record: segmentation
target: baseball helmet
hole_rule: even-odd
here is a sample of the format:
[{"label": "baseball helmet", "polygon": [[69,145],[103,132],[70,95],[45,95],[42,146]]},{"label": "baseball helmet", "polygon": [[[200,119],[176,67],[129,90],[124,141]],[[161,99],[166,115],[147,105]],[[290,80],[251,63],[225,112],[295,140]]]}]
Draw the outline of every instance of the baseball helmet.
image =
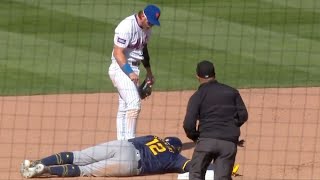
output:
[{"label": "baseball helmet", "polygon": [[165,137],[164,140],[166,142],[173,147],[176,151],[180,153],[182,149],[182,144],[181,140],[177,137]]}]

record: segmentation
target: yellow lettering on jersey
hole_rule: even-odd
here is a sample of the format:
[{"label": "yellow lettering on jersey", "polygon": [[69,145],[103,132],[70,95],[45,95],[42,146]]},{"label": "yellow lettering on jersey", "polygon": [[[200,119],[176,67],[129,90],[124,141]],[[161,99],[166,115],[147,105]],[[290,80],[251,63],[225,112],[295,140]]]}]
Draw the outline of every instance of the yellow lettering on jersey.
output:
[{"label": "yellow lettering on jersey", "polygon": [[151,141],[145,144],[149,147],[149,148],[153,154],[153,155],[157,155],[158,153],[166,151],[166,147],[160,142],[159,141],[156,137],[155,139],[154,139]]}]

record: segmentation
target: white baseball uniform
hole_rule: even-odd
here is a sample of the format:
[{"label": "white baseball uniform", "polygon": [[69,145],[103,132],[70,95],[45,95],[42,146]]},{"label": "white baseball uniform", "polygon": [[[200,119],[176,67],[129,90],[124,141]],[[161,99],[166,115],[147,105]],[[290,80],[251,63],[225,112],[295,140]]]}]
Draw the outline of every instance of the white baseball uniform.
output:
[{"label": "white baseball uniform", "polygon": [[[109,68],[109,75],[114,85],[117,89],[119,93],[119,104],[117,116],[117,139],[120,140],[129,139],[135,137],[136,126],[136,122],[141,108],[141,100],[139,95],[137,89],[138,84],[136,84],[126,75],[118,64],[112,52],[112,56],[111,58],[112,62]],[[114,44],[119,47],[125,48],[124,52],[125,54],[127,63],[131,66],[132,69],[138,76],[140,72],[139,67],[140,62],[144,59],[143,53],[143,49],[145,45],[146,45],[151,34],[151,29],[145,30],[140,27],[137,22],[136,15],[131,15],[123,20],[119,23],[115,30],[114,40]]]}]

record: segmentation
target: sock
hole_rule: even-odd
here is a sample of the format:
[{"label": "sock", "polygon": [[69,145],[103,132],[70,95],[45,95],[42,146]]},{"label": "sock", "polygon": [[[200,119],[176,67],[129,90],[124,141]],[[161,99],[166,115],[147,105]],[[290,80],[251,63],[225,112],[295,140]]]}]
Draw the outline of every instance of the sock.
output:
[{"label": "sock", "polygon": [[62,153],[55,154],[47,157],[40,160],[42,164],[46,165],[44,166],[59,165],[68,164],[72,164],[73,162],[74,157],[72,152],[60,152]]},{"label": "sock", "polygon": [[75,165],[59,165],[57,166],[52,166],[48,167],[49,169],[49,173],[52,175],[56,175],[60,177],[79,177],[80,175],[80,170],[79,166]]}]

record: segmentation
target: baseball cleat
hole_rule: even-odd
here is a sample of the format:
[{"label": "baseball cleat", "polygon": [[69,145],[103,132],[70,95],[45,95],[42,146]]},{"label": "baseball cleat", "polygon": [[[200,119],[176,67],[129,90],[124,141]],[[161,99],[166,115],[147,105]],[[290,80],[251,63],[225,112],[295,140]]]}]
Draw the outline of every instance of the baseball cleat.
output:
[{"label": "baseball cleat", "polygon": [[22,164],[24,168],[29,168],[31,164],[31,161],[29,160],[24,160]]},{"label": "baseball cleat", "polygon": [[21,166],[20,171],[21,175],[25,178],[30,178],[38,176],[43,174],[45,167],[43,164],[37,164],[34,166],[26,168],[24,168],[24,163],[22,163]]},{"label": "baseball cleat", "polygon": [[25,160],[21,163],[20,168],[20,173],[23,174],[24,170],[26,170],[30,167],[31,163],[31,161],[29,160]]},{"label": "baseball cleat", "polygon": [[38,161],[40,160],[33,161],[29,160],[25,160],[21,163],[20,168],[20,173],[22,174],[24,170],[26,170],[31,167],[33,167],[42,162]]}]

